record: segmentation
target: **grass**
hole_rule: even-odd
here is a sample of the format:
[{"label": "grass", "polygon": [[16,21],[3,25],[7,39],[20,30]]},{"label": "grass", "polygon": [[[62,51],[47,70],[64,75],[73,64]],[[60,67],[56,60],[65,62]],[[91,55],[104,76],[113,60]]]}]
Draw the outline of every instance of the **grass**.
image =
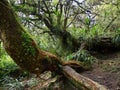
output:
[{"label": "grass", "polygon": [[18,68],[18,67],[12,59],[6,54],[5,54],[1,56],[0,65],[0,70],[1,68],[0,73],[0,77],[3,77],[9,74],[9,73],[17,68]]},{"label": "grass", "polygon": [[[23,81],[27,76],[28,78],[28,73],[26,72],[20,72],[20,74],[15,72],[16,70],[20,70],[18,66],[16,64],[12,59],[11,57],[6,54],[8,53],[4,53],[1,57],[0,60],[1,58],[0,63],[0,90],[2,89],[3,90],[23,90],[24,89],[26,84],[30,86],[34,86],[32,85],[36,84],[37,80],[36,82],[35,78],[30,78],[30,80],[29,80],[25,83],[23,83]],[[11,73],[15,75],[19,74],[18,75],[18,77],[15,77],[11,75]]]}]

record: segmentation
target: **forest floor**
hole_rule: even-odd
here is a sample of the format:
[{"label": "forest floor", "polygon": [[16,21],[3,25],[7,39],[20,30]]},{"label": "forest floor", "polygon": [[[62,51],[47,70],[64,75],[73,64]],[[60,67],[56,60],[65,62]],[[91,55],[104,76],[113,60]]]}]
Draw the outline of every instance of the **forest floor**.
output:
[{"label": "forest floor", "polygon": [[120,90],[120,52],[115,52],[113,53],[109,53],[105,54],[104,52],[104,54],[96,53],[94,55],[97,59],[96,63],[93,64],[93,69],[90,71],[86,71],[81,74],[101,84],[106,86],[111,90]]},{"label": "forest floor", "polygon": [[[107,54],[103,53],[105,54],[98,53],[94,53],[93,56],[95,56],[97,59],[93,65],[93,69],[89,71],[85,71],[81,73],[80,74],[89,78],[103,85],[104,85],[110,89],[108,90],[120,90],[120,52],[114,52],[112,53],[105,53]],[[75,86],[71,86],[71,84],[67,82],[63,82],[66,80],[62,79],[62,81],[60,78],[60,80],[56,82],[56,80],[53,85],[52,83],[52,89],[55,90],[77,90],[79,89],[75,88]],[[39,86],[41,85],[37,85],[37,89]],[[47,90],[52,90],[50,89],[44,89]],[[36,90],[35,88],[34,90]]]},{"label": "forest floor", "polygon": [[[93,69],[89,71],[85,71],[81,73],[80,74],[89,78],[99,83],[108,87],[109,89],[110,90],[120,90],[120,52],[106,53],[107,54],[96,53],[95,51],[94,55],[92,51],[92,55],[96,57],[97,59],[93,65]],[[19,90],[74,90],[78,90],[75,86],[71,85],[67,80],[66,82],[66,79],[60,76],[52,78],[51,77],[51,72],[46,72],[41,75],[39,76],[41,77],[36,78],[35,75],[28,76],[30,77],[28,78],[26,77],[21,80],[20,82],[24,83],[23,84],[22,89],[21,88],[21,86]],[[1,90],[10,90],[8,89],[1,89],[2,88],[8,88],[6,87],[1,87],[0,89]],[[16,75],[16,73],[14,73],[12,77],[15,77],[14,74]],[[12,90],[17,90],[19,89],[10,89]],[[19,74],[18,72],[17,74]],[[16,77],[18,77],[17,75]]]}]

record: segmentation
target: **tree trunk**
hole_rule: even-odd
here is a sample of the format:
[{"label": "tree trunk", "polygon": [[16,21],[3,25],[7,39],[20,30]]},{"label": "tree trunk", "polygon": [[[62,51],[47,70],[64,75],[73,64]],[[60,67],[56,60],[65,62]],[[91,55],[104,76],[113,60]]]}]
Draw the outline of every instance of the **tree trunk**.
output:
[{"label": "tree trunk", "polygon": [[65,67],[61,67],[62,72],[63,72],[66,77],[66,79],[67,77],[69,81],[75,85],[75,87],[76,87],[80,90],[108,90],[107,87],[104,86],[99,84],[96,82],[90,79],[79,74],[70,67],[68,66],[63,66]]},{"label": "tree trunk", "polygon": [[0,0],[0,28],[1,36],[3,43],[4,47],[7,52],[19,66],[23,69],[30,71],[30,72],[39,74],[45,71],[45,70],[49,70],[54,69],[55,66],[61,63],[60,59],[54,55],[48,52],[42,51],[37,45],[30,35],[25,31],[23,27],[19,24],[16,16],[12,10],[11,7],[6,0]]},{"label": "tree trunk", "polygon": [[[75,84],[75,83],[80,84],[77,86],[88,87],[89,90],[90,85],[94,85],[97,87],[98,84],[93,83],[91,84],[92,80],[89,80],[90,82],[86,84],[87,83],[82,83],[88,80],[84,78],[86,77],[78,76],[76,79],[76,74],[74,70],[73,69],[71,74],[71,69],[69,69],[70,67],[67,68],[63,66],[63,61],[62,63],[61,59],[54,55],[48,52],[42,51],[37,45],[30,35],[25,31],[23,27],[19,24],[17,19],[14,13],[9,4],[6,0],[0,0],[0,26],[1,38],[3,42],[4,47],[7,52],[19,66],[23,69],[28,71],[32,73],[39,74],[47,70],[54,71],[57,69],[61,69],[58,71],[62,70],[62,73],[70,80]],[[100,90],[99,88],[97,89],[93,89],[96,90]],[[74,76],[75,74],[75,78]],[[80,80],[81,78],[81,82]],[[79,80],[76,80],[77,79]]]}]

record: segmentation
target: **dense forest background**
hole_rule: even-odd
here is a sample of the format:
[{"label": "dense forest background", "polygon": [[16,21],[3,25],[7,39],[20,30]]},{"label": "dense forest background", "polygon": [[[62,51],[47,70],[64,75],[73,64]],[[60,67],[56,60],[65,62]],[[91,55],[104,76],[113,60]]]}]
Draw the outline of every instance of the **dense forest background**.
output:
[{"label": "dense forest background", "polygon": [[[120,48],[120,1],[118,0],[8,0],[8,1],[12,7],[12,8],[18,17],[16,17],[17,19],[25,30],[31,34],[30,36],[34,39],[37,44],[42,50],[47,51],[57,56],[63,60],[61,61],[69,62],[71,59],[74,63],[73,59],[74,60],[83,64],[81,65],[83,66],[89,70],[92,70],[93,65],[96,63],[98,64],[98,63],[102,62],[103,65],[101,65],[104,70],[109,72],[113,71],[114,72],[115,71],[118,75],[120,72],[118,72],[120,68],[119,66],[120,62],[119,58],[113,63],[114,65],[111,64],[113,60],[112,59],[115,55],[116,57],[116,52],[119,52]],[[19,66],[15,63],[9,55],[8,55],[3,47],[2,36],[0,36],[0,88],[7,87],[7,90],[23,90],[26,88],[33,87],[37,85],[41,82],[38,78],[35,78],[34,74],[32,74],[26,71],[22,71]],[[32,55],[36,52],[30,47],[28,48],[29,45],[27,43],[23,43],[28,52],[30,51]],[[45,73],[39,77],[45,78],[41,81],[45,81],[46,77],[49,78],[51,72],[45,72]],[[107,58],[105,57],[109,57],[110,61],[105,64],[101,61],[97,60],[100,59]],[[115,90],[115,88],[120,88],[120,87],[116,85],[111,90]],[[58,87],[59,86],[60,82],[56,82]],[[27,38],[25,34],[22,37]],[[29,39],[26,39],[26,42],[29,42]],[[118,82],[120,82],[120,76],[118,76],[119,80]],[[94,74],[96,72],[93,72],[93,76]],[[0,11],[2,11],[1,7]],[[34,45],[34,41],[32,44]],[[80,69],[76,71],[80,71]],[[108,87],[110,88],[109,84]],[[1,1],[0,4],[1,6]]]}]

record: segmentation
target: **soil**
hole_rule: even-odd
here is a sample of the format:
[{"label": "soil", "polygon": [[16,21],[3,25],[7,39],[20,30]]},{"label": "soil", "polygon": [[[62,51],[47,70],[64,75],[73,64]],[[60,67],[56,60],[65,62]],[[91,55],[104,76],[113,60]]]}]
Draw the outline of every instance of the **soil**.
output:
[{"label": "soil", "polygon": [[120,52],[116,52],[114,53],[108,53],[110,54],[106,53],[108,54],[103,53],[103,54],[98,53],[94,53],[94,55],[97,59],[97,60],[93,65],[93,69],[90,71],[86,71],[81,74],[99,83],[108,87],[109,89],[110,90],[120,90]]}]

